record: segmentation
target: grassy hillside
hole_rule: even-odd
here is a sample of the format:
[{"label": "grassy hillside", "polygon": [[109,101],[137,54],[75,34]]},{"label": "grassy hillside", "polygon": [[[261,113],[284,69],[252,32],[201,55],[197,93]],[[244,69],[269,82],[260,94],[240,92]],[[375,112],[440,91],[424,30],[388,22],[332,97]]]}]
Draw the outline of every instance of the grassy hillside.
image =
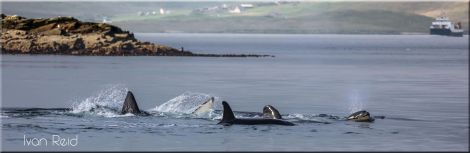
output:
[{"label": "grassy hillside", "polygon": [[[26,2],[20,3],[11,2],[3,4],[3,11],[26,16],[30,15],[35,17],[40,16],[69,15],[92,21],[99,21],[105,16],[112,19],[113,24],[135,32],[181,32],[228,33],[326,33],[349,34],[391,34],[414,33],[428,33],[428,28],[431,22],[444,11],[453,21],[461,21],[465,29],[468,29],[468,3],[462,2],[303,2],[276,4],[263,2],[251,3],[256,6],[252,8],[242,8],[239,14],[228,13],[228,10],[239,4],[235,2],[84,2],[80,3],[74,2],[54,2],[40,3]],[[158,14],[160,7],[172,12],[162,15]],[[156,11],[156,15],[140,15],[136,12],[151,12]],[[222,4],[226,4],[229,8],[221,9]],[[219,9],[213,9],[216,5]],[[93,10],[92,12],[82,10]]]},{"label": "grassy hillside", "polygon": [[[166,18],[155,20],[137,20],[117,22],[113,23],[128,29],[134,29],[140,32],[211,32],[248,33],[252,32],[257,33],[356,33],[365,34],[369,33],[392,34],[410,32],[410,33],[417,32],[427,33],[429,24],[433,19],[428,17],[396,12],[374,10],[366,11],[360,11],[347,10],[343,11],[330,11],[322,13],[318,15],[297,17],[293,18],[270,18],[259,16],[237,16],[218,18],[209,18],[179,17],[178,19]],[[387,17],[390,20],[382,20]]]}]

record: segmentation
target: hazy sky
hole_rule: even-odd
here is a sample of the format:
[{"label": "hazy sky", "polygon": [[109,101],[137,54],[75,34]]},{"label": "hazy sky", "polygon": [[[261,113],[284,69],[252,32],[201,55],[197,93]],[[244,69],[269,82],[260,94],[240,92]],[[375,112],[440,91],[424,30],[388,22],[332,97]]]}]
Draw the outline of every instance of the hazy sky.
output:
[{"label": "hazy sky", "polygon": [[465,2],[470,1],[470,0],[0,0],[1,1],[9,1],[7,2],[14,1],[126,1],[130,2],[143,1],[168,1],[166,2],[177,1],[196,2],[207,2],[211,1],[216,2],[224,1],[241,2],[256,2],[283,1],[312,1],[316,2],[329,1],[373,1],[377,2],[384,1],[411,1],[415,2],[418,1],[422,2],[433,1],[440,1],[444,2],[457,1],[461,1]]}]

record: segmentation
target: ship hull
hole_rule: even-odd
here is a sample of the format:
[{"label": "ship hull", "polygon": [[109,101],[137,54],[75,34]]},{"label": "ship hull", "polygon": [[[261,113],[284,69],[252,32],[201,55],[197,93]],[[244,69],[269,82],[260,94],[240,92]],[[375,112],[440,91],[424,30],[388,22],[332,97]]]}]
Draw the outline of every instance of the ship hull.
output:
[{"label": "ship hull", "polygon": [[461,37],[463,36],[463,32],[453,32],[449,29],[430,29],[430,34],[433,35],[439,35],[452,36]]}]

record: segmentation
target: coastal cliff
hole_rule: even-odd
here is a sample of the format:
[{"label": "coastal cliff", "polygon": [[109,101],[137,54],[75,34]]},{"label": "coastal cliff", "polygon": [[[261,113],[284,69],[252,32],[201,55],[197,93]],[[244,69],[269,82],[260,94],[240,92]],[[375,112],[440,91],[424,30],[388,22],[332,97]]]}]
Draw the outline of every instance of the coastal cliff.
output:
[{"label": "coastal cliff", "polygon": [[199,56],[222,57],[255,57],[268,56],[270,55],[220,54],[197,54],[189,51],[185,51],[162,45],[137,40],[131,32],[122,30],[121,28],[105,23],[82,22],[72,17],[60,17],[50,18],[28,19],[17,15],[9,16],[1,14],[1,28],[0,43],[3,54],[44,54],[67,55],[84,55],[107,56]]}]

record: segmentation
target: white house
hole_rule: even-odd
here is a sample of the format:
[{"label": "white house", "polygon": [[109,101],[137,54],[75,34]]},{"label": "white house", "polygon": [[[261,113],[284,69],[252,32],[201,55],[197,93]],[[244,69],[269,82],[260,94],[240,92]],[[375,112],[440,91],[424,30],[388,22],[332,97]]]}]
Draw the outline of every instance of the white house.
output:
[{"label": "white house", "polygon": [[241,13],[241,11],[239,7],[238,6],[234,8],[235,9],[229,10],[229,13],[237,14]]},{"label": "white house", "polygon": [[240,4],[240,7],[245,8],[252,8],[255,6],[252,4]]},{"label": "white house", "polygon": [[113,22],[106,17],[103,17],[102,23],[111,23]]}]

